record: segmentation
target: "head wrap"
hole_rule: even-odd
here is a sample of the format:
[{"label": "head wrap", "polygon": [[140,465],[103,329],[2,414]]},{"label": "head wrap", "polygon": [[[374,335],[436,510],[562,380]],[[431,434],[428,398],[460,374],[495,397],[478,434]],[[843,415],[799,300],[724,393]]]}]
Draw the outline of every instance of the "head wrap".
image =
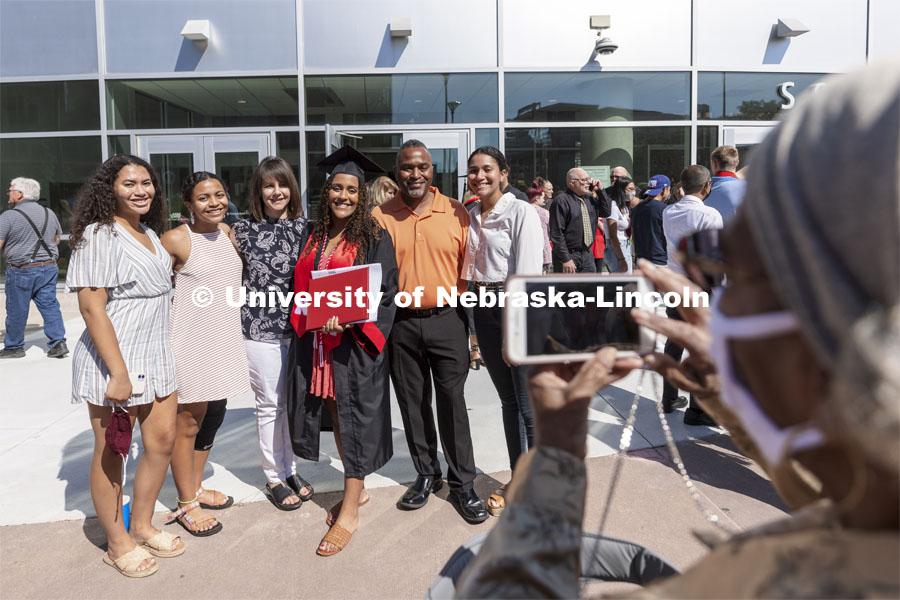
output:
[{"label": "head wrap", "polygon": [[831,376],[824,409],[837,427],[852,436],[869,458],[895,471],[900,469],[900,258],[900,58],[867,67],[855,73],[826,79],[818,93],[808,94],[755,152],[748,180],[745,209],[764,264],[782,298],[799,319],[802,332]]}]

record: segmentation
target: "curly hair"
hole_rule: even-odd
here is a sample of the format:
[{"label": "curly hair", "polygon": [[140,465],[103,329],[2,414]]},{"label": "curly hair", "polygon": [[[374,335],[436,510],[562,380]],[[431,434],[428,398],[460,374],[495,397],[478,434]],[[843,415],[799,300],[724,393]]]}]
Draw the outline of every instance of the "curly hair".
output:
[{"label": "curly hair", "polygon": [[133,165],[145,168],[149,174],[155,192],[148,212],[140,217],[140,221],[155,231],[160,237],[164,232],[168,223],[168,208],[164,195],[153,167],[143,159],[132,155],[119,155],[110,158],[99,166],[80,189],[77,195],[74,218],[71,226],[69,243],[72,250],[83,244],[83,233],[87,226],[93,223],[112,227],[116,212],[117,200],[113,185],[119,173],[125,166]]},{"label": "curly hair", "polygon": [[[371,215],[369,198],[365,185],[360,185],[358,193],[359,200],[355,211],[351,216],[343,234],[344,243],[359,245],[354,264],[364,264],[366,259],[365,253],[367,244],[372,240],[381,238],[382,229]],[[312,243],[308,244],[302,255],[307,256],[314,246],[320,248],[325,245],[328,232],[332,224],[332,214],[328,197],[328,188],[332,183],[334,176],[328,178],[322,189],[321,197],[317,220],[310,236]]]}]

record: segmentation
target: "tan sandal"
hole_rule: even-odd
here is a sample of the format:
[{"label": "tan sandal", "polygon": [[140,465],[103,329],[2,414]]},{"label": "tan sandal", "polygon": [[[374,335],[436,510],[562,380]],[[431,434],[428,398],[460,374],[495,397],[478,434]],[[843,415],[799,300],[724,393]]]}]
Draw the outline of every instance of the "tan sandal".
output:
[{"label": "tan sandal", "polygon": [[499,517],[505,508],[505,500],[504,496],[505,492],[505,486],[502,486],[498,491],[490,495],[487,504],[487,510],[490,515],[497,517]]},{"label": "tan sandal", "polygon": [[122,575],[132,578],[140,578],[147,577],[157,572],[159,568],[159,564],[154,564],[149,568],[142,570],[138,569],[145,560],[154,558],[144,547],[137,546],[131,551],[124,554],[116,559],[112,559],[107,551],[104,555],[103,562],[117,569]]},{"label": "tan sandal", "polygon": [[[201,494],[205,491],[209,492],[213,495],[213,500],[217,504],[210,504],[202,502],[199,502],[202,509],[209,510],[223,510],[231,507],[234,503],[234,498],[216,490],[206,490],[201,487],[197,492],[198,501]],[[219,501],[220,497],[225,499],[223,501]]]},{"label": "tan sandal", "polygon": [[[326,525],[329,527],[333,526],[336,520],[335,513],[339,513],[338,507],[341,505],[341,501],[333,506],[330,510],[326,518]],[[371,499],[371,497],[368,493],[363,501],[359,502],[358,507],[361,507],[368,503]]]},{"label": "tan sandal", "polygon": [[[185,546],[180,536],[176,536],[167,532],[161,531],[141,544],[141,547],[145,548],[149,553],[156,557],[163,558],[172,558],[182,555],[185,551]],[[174,550],[172,548],[172,543],[178,539],[178,544]]]},{"label": "tan sandal", "polygon": [[[353,534],[340,525],[335,523],[329,530],[323,538],[316,552],[319,556],[332,556],[344,549],[349,542]],[[337,550],[322,550],[321,546],[324,542],[336,546]]]}]

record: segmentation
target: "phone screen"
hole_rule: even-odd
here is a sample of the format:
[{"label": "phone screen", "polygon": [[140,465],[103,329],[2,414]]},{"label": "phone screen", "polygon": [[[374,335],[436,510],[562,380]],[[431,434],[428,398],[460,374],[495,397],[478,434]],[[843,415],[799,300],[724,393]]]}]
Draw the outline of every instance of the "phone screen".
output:
[{"label": "phone screen", "polygon": [[[625,283],[621,281],[599,282],[595,279],[588,281],[563,281],[547,277],[548,281],[529,281],[525,283],[525,289],[531,299],[541,292],[548,301],[545,306],[535,307],[530,304],[526,309],[526,352],[527,356],[591,353],[608,346],[624,351],[640,351],[640,328],[631,316],[631,309],[626,306],[603,306],[603,304],[617,304],[617,293],[637,292],[637,286],[634,282]],[[564,306],[559,306],[560,302],[549,302],[553,294],[558,299],[561,292],[566,301]],[[583,307],[578,304],[578,293],[584,300]]]}]

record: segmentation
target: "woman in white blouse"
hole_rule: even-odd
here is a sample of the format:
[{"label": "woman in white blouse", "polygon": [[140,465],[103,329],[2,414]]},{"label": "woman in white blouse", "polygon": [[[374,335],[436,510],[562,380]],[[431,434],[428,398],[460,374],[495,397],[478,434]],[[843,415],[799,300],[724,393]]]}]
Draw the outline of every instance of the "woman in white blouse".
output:
[{"label": "woman in white blouse", "polygon": [[604,220],[608,243],[604,257],[609,273],[632,274],[632,261],[630,241],[626,232],[629,225],[630,205],[635,196],[635,184],[629,177],[619,177],[612,187],[611,198],[611,216]]},{"label": "woman in white blouse", "polygon": [[[498,300],[497,295],[509,275],[517,274],[538,275],[542,273],[543,235],[538,215],[529,203],[520,201],[511,193],[502,194],[501,179],[508,174],[509,168],[504,155],[495,147],[486,146],[475,149],[468,161],[468,185],[480,200],[469,211],[471,220],[462,277],[474,283],[475,291],[481,296]],[[533,445],[533,420],[527,393],[525,368],[507,365],[502,355],[502,311],[497,302],[487,304],[480,299],[474,310],[474,323],[484,362],[500,398],[503,423],[511,470],[520,455]],[[496,517],[504,507],[502,488],[488,499],[488,511]]]}]

